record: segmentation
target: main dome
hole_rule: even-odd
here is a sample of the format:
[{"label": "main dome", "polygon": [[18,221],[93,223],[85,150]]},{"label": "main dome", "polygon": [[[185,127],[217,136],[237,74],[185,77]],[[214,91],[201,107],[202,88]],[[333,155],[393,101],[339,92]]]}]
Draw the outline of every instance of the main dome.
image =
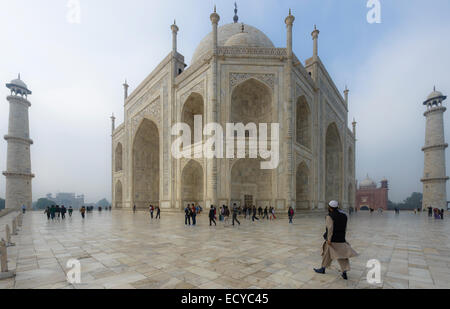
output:
[{"label": "main dome", "polygon": [[[244,33],[242,30],[242,24],[238,23],[231,23],[218,27],[218,46],[240,46],[263,47],[273,48],[275,46],[272,42],[263,32],[256,28],[248,25],[244,25]],[[212,31],[207,36],[203,38],[195,51],[191,63],[192,64],[198,61],[206,53],[211,50],[213,37],[212,36]]]}]

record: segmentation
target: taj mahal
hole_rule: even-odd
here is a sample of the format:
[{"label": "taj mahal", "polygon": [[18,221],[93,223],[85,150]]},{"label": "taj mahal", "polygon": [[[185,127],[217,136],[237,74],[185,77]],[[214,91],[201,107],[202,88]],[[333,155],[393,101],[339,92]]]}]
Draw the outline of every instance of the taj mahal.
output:
[{"label": "taj mahal", "polygon": [[[160,206],[163,211],[180,211],[188,203],[197,203],[204,207],[211,205],[241,205],[271,206],[282,213],[292,205],[297,211],[324,209],[329,200],[339,200],[343,208],[354,207],[355,195],[355,120],[352,129],[348,129],[348,88],[341,94],[318,55],[319,31],[315,26],[312,33],[313,48],[311,57],[302,62],[293,51],[293,28],[295,19],[290,11],[286,19],[286,47],[276,47],[262,31],[239,21],[236,9],[233,22],[219,26],[220,17],[215,8],[210,16],[212,31],[201,40],[188,66],[183,55],[177,50],[177,37],[179,29],[175,22],[171,25],[172,39],[172,50],[136,89],[128,95],[129,84],[124,83],[124,123],[116,127],[114,115],[112,119],[112,177],[113,207],[118,208],[146,208],[151,204]],[[280,123],[279,166],[271,170],[260,169],[260,159],[187,158],[175,159],[170,152],[175,137],[171,135],[172,125],[182,122],[193,128],[195,115],[203,116],[203,123],[218,123],[225,127],[227,123]]]}]

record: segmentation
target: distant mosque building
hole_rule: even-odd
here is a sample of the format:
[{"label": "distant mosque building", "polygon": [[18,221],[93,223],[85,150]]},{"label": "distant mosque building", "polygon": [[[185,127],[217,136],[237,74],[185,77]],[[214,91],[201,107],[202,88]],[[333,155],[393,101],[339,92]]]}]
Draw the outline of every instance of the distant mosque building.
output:
[{"label": "distant mosque building", "polygon": [[444,126],[444,114],[447,108],[443,106],[443,101],[448,98],[434,88],[433,92],[431,93],[423,104],[427,109],[424,115],[426,118],[426,127],[425,146],[421,149],[424,153],[424,175],[421,181],[423,184],[423,201],[422,207],[424,210],[429,207],[441,209],[447,209],[447,199],[446,184],[449,179],[446,175],[445,151],[448,145],[445,141]]},{"label": "distant mosque building", "polygon": [[369,210],[371,209],[376,210],[380,209],[384,210],[388,210],[388,193],[389,189],[388,184],[388,180],[384,178],[381,182],[381,187],[378,187],[376,183],[372,179],[368,177],[360,183],[358,189],[356,193],[356,210]]},{"label": "distant mosque building", "polygon": [[6,178],[6,195],[5,202],[6,208],[18,208],[24,205],[30,210],[32,206],[32,180],[35,176],[31,171],[31,165],[30,148],[33,143],[29,133],[29,117],[28,110],[31,105],[27,97],[32,94],[25,83],[21,79],[19,74],[18,78],[5,85],[10,90],[10,94],[7,98],[9,105],[9,125],[8,134],[3,137],[7,142],[7,169],[3,174]]},{"label": "distant mosque building", "polygon": [[[237,8],[233,22],[219,26],[220,17],[215,9],[210,16],[212,31],[201,40],[188,67],[177,48],[178,25],[172,24],[172,50],[136,89],[128,95],[128,84],[124,83],[124,123],[117,127],[112,116],[112,203],[114,208],[148,208],[150,204],[159,205],[163,211],[180,211],[189,203],[197,203],[205,207],[212,205],[240,205],[272,206],[279,211],[286,211],[291,206],[299,210],[324,209],[330,200],[338,200],[344,209],[353,206],[355,199],[355,121],[352,130],[348,128],[348,88],[341,94],[319,57],[318,50],[319,31],[314,27],[312,34],[313,46],[312,57],[304,60],[298,59],[293,50],[293,26],[295,18],[291,13],[285,18],[286,46],[279,48],[260,30],[249,25],[238,23]],[[280,163],[275,170],[262,170],[260,166],[261,159],[195,158],[174,158],[171,153],[171,146],[176,137],[171,135],[171,129],[175,123],[186,123],[193,129],[194,118],[200,114],[203,118],[203,124],[218,123],[225,129],[227,123],[280,124]],[[276,27],[272,20],[269,27]],[[191,153],[197,148],[194,143]]]}]

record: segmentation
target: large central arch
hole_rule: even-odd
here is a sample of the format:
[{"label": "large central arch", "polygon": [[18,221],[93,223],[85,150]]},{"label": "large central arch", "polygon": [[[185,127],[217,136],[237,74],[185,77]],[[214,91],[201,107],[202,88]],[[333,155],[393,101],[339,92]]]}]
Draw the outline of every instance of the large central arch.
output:
[{"label": "large central arch", "polygon": [[329,125],[327,129],[326,138],[326,154],[325,152],[326,160],[325,169],[326,173],[325,180],[325,197],[327,203],[332,200],[337,200],[342,204],[342,183],[343,179],[342,168],[342,161],[343,155],[342,144],[339,132],[337,127],[335,123]]},{"label": "large central arch", "polygon": [[188,204],[192,204],[193,203],[201,205],[204,209],[204,176],[203,169],[200,163],[192,159],[184,168],[182,173],[181,184],[181,196],[183,208]]},{"label": "large central arch", "polygon": [[260,81],[251,78],[240,84],[234,88],[231,98],[231,122],[236,123],[242,123],[245,125],[251,122],[257,125],[260,123],[272,123],[272,96],[270,88]]},{"label": "large central arch", "polygon": [[236,203],[244,206],[246,202],[262,207],[269,206],[272,200],[272,170],[262,170],[260,167],[261,160],[257,159],[241,159],[233,165],[231,172],[231,203]]},{"label": "large central arch", "polygon": [[149,204],[159,205],[160,173],[160,153],[159,132],[157,127],[154,122],[148,119],[144,119],[138,129],[134,140],[133,147],[133,203],[138,208],[147,208]]}]

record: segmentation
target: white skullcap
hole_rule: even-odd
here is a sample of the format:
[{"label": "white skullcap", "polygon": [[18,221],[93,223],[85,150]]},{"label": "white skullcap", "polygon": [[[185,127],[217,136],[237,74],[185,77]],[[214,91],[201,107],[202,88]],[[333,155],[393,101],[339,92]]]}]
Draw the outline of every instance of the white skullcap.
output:
[{"label": "white skullcap", "polygon": [[339,203],[338,202],[333,200],[333,201],[330,202],[329,205],[331,208],[337,208],[339,207]]}]

